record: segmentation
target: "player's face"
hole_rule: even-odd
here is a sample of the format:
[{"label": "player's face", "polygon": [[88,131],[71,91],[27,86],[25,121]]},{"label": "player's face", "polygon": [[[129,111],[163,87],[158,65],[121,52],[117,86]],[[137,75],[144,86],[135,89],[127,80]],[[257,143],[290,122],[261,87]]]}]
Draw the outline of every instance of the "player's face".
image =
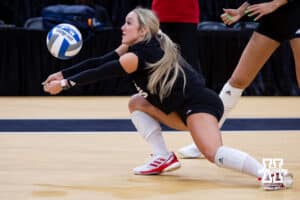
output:
[{"label": "player's face", "polygon": [[144,36],[143,31],[138,27],[140,27],[136,13],[132,12],[130,12],[127,16],[125,20],[125,24],[121,27],[122,33],[122,44],[132,45],[142,40]]}]

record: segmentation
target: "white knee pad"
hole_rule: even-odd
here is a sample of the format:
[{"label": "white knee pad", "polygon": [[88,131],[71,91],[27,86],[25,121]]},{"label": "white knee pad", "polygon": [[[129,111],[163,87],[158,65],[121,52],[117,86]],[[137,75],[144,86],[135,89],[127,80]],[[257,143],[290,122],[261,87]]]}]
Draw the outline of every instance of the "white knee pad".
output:
[{"label": "white knee pad", "polygon": [[215,164],[221,167],[228,168],[240,171],[243,171],[245,161],[249,155],[247,153],[240,151],[239,150],[223,146],[221,146],[217,151],[215,157]]},{"label": "white knee pad", "polygon": [[150,135],[156,132],[161,132],[161,127],[157,120],[153,119],[152,117],[145,113],[140,111],[133,111],[131,115],[131,119],[139,134],[146,140],[148,139]]}]

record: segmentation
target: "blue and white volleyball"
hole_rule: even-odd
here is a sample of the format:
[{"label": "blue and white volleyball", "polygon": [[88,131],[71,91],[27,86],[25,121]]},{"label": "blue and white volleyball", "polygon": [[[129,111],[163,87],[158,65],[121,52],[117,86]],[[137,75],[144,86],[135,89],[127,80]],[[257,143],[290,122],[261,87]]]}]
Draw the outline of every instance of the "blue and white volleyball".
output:
[{"label": "blue and white volleyball", "polygon": [[81,49],[82,45],[82,36],[79,30],[74,26],[70,24],[68,24],[62,23],[64,24],[59,24],[54,27],[48,32],[47,37],[47,47],[50,53],[55,57],[61,59],[68,59],[78,54]]}]

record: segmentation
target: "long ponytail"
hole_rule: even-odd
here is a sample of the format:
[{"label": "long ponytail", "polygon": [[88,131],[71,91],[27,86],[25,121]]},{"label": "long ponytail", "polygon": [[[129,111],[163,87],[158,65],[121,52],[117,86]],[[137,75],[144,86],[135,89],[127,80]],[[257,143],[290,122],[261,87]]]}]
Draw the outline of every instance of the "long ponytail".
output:
[{"label": "long ponytail", "polygon": [[160,43],[161,48],[164,50],[164,55],[158,62],[154,63],[147,63],[150,73],[149,79],[147,87],[150,92],[159,96],[161,102],[162,100],[168,96],[169,96],[176,81],[178,76],[181,74],[183,78],[184,82],[184,89],[186,84],[186,76],[184,71],[182,67],[185,62],[181,55],[178,47],[168,36],[159,29],[159,23],[158,19],[152,11],[147,9],[139,8],[132,10],[137,14],[139,21],[141,27],[147,27],[149,30],[144,39],[145,41],[149,41],[152,37],[156,37]]},{"label": "long ponytail", "polygon": [[160,43],[161,47],[164,51],[164,55],[158,62],[154,63],[148,63],[151,73],[148,84],[147,86],[150,92],[154,94],[158,94],[161,101],[166,97],[170,95],[172,89],[179,75],[182,74],[184,81],[184,87],[185,89],[186,79],[185,74],[183,68],[182,70],[183,59],[180,54],[180,52],[177,44],[176,44],[165,34],[160,30],[157,37]]}]

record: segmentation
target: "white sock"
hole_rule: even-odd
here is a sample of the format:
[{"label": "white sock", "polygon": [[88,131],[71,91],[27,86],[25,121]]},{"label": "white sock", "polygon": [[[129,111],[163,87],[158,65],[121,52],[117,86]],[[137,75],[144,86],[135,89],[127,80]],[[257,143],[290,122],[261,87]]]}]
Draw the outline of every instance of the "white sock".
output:
[{"label": "white sock", "polygon": [[169,151],[167,149],[163,136],[162,137],[161,127],[157,120],[153,119],[152,117],[145,113],[140,111],[133,111],[131,115],[131,119],[138,132],[149,144],[153,152],[153,154],[158,155],[166,156],[169,155]]},{"label": "white sock", "polygon": [[224,112],[222,117],[220,121],[219,122],[219,127],[221,128],[229,113],[235,106],[238,102],[242,94],[244,89],[241,89],[233,87],[227,82],[222,89],[219,95],[224,105]]},{"label": "white sock", "polygon": [[222,167],[239,171],[256,177],[261,177],[260,172],[263,168],[262,164],[260,163],[255,159],[246,153],[239,150],[223,146],[221,146],[217,151],[216,155],[215,156],[215,164],[221,167]]}]

